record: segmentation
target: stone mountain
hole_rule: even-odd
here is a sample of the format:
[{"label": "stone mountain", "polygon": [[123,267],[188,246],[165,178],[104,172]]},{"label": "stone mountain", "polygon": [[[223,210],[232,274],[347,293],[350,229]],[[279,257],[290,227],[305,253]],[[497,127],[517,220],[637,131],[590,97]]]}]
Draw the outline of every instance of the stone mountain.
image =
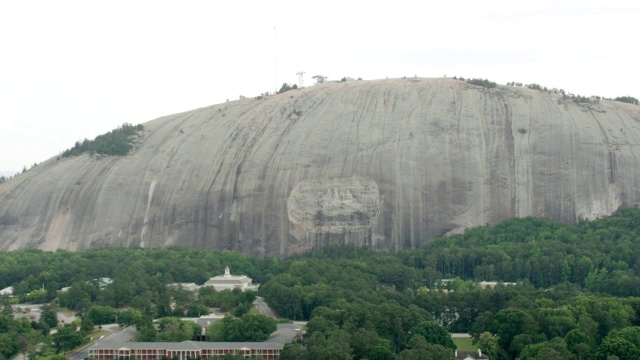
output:
[{"label": "stone mountain", "polygon": [[451,79],[400,79],[323,84],[256,99],[242,99],[145,122],[141,141],[130,155],[119,157],[83,155],[47,161],[0,186],[0,250],[27,248],[80,250],[95,247],[160,247],[173,245],[234,250],[257,255],[289,255],[327,244],[353,244],[387,250],[418,246],[437,236],[461,232],[468,228],[514,217],[545,216],[568,222],[610,214],[622,206],[637,206],[640,201],[640,106],[603,100],[596,104],[579,104],[552,94],[506,86],[486,88]]}]

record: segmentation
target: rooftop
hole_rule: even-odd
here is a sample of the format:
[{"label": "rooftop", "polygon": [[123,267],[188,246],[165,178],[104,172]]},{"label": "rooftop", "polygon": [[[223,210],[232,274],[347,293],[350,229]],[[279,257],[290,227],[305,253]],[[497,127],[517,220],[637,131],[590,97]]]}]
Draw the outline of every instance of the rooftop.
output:
[{"label": "rooftop", "polygon": [[277,324],[277,330],[270,335],[266,341],[271,342],[283,344],[289,343],[297,339],[302,333],[302,326],[297,324]]},{"label": "rooftop", "polygon": [[13,289],[15,289],[11,286],[8,287],[1,290],[0,291],[0,295],[12,295],[13,293]]}]

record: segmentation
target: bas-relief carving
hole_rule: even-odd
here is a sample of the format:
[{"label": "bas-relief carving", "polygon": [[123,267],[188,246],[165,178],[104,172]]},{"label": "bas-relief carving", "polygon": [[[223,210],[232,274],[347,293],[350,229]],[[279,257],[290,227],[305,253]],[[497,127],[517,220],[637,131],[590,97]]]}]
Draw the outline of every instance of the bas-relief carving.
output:
[{"label": "bas-relief carving", "polygon": [[287,202],[289,221],[303,228],[305,232],[314,233],[338,233],[363,231],[371,228],[376,221],[380,210],[380,198],[378,186],[373,179],[354,177],[356,178],[339,178],[308,180],[298,183],[291,192]]}]

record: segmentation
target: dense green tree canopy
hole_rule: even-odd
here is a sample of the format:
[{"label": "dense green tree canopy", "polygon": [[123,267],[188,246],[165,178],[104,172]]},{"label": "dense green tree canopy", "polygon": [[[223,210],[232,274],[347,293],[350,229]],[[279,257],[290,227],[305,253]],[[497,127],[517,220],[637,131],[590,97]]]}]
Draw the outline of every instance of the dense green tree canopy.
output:
[{"label": "dense green tree canopy", "polygon": [[75,330],[73,326],[68,325],[59,329],[52,337],[55,347],[60,351],[68,351],[73,349],[79,346],[84,343],[84,337],[83,333]]},{"label": "dense green tree canopy", "polygon": [[455,350],[456,346],[446,328],[434,321],[425,321],[415,326],[411,329],[405,343],[409,344],[413,337],[417,335],[421,336],[428,343],[443,346]]},{"label": "dense green tree canopy", "polygon": [[142,124],[134,125],[125,123],[116,129],[104,134],[98,136],[93,140],[86,139],[81,142],[77,141],[73,147],[64,151],[62,155],[65,157],[76,156],[87,152],[92,155],[95,153],[103,155],[109,155],[120,156],[127,155],[133,147],[136,138],[139,132],[143,130]]},{"label": "dense green tree canopy", "polygon": [[245,314],[240,318],[236,318],[232,316],[226,316],[222,319],[215,322],[208,330],[208,339],[211,341],[230,341],[234,342],[251,341],[263,341],[276,330],[276,322],[271,318],[257,314]]},{"label": "dense green tree canopy", "polygon": [[193,340],[202,333],[202,328],[197,324],[191,321],[185,321],[172,317],[159,319],[159,324],[160,330],[157,336],[157,341],[173,342],[177,342],[189,340]]},{"label": "dense green tree canopy", "polygon": [[[640,209],[623,209],[615,216],[572,226],[540,218],[515,219],[491,226],[470,229],[463,234],[436,240],[420,248],[392,253],[374,252],[363,248],[330,247],[286,259],[250,257],[235,253],[178,248],[158,249],[97,249],[81,252],[26,250],[0,253],[0,288],[13,286],[18,299],[25,301],[45,284],[44,294],[34,301],[48,301],[57,297],[59,305],[77,311],[88,330],[90,325],[117,321],[122,324],[136,324],[141,338],[150,341],[187,337],[173,335],[188,332],[176,320],[165,320],[166,334],[155,333],[151,318],[198,316],[213,307],[235,314],[213,324],[209,340],[262,338],[273,330],[250,311],[256,293],[234,291],[216,292],[205,287],[197,294],[166,286],[175,282],[194,282],[200,284],[229,266],[237,273],[246,274],[262,285],[259,293],[279,315],[289,319],[310,320],[302,346],[290,345],[283,355],[301,359],[331,356],[335,358],[433,358],[451,355],[451,347],[429,338],[433,332],[416,335],[423,324],[430,324],[444,340],[446,332],[472,332],[481,347],[499,359],[520,357],[593,359],[597,356],[627,356],[639,349],[640,301],[636,296],[640,294]],[[53,325],[44,320],[36,323],[18,321],[6,313],[0,315],[0,353],[14,355],[19,351],[18,339],[32,333],[47,334]],[[480,281],[498,281],[497,286],[484,288],[476,284]],[[105,277],[114,280],[106,286],[96,280]],[[62,286],[71,286],[66,293],[56,292]]]}]

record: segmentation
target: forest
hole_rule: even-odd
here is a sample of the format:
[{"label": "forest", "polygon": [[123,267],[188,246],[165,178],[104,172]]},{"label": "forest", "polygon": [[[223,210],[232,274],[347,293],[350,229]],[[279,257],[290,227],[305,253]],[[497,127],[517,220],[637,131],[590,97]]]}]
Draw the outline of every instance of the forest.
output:
[{"label": "forest", "polygon": [[[167,340],[176,334],[154,333],[149,326],[151,319],[159,319],[165,328],[182,328],[174,317],[203,315],[211,307],[219,307],[231,315],[217,326],[217,340],[242,339],[245,333],[264,333],[273,326],[249,315],[255,293],[203,290],[196,294],[165,285],[176,282],[194,282],[200,285],[229,266],[234,273],[247,275],[262,285],[258,293],[284,319],[309,321],[303,341],[285,347],[281,359],[452,359],[455,346],[447,334],[455,332],[471,332],[477,345],[492,359],[630,359],[640,357],[640,256],[640,209],[622,209],[613,216],[569,225],[542,218],[513,219],[492,226],[469,229],[463,234],[437,239],[419,248],[394,252],[379,252],[353,247],[330,247],[288,258],[257,258],[231,252],[184,248],[140,249],[108,248],[79,252],[26,250],[0,253],[0,289],[12,285],[17,298],[2,301],[32,301],[77,312],[82,318],[81,330],[64,330],[63,335],[82,337],[81,331],[102,323],[115,322],[138,325],[142,334]],[[10,358],[20,352],[30,351],[32,357],[49,359],[63,348],[48,333],[51,324],[14,319],[7,310],[0,317],[0,359]],[[504,282],[494,288],[477,286],[480,281]],[[39,352],[30,349],[37,340],[48,345]],[[96,280],[105,277],[114,280],[105,286]],[[196,336],[199,329],[194,329],[182,337]],[[69,291],[62,293],[58,290],[68,286]]]}]

